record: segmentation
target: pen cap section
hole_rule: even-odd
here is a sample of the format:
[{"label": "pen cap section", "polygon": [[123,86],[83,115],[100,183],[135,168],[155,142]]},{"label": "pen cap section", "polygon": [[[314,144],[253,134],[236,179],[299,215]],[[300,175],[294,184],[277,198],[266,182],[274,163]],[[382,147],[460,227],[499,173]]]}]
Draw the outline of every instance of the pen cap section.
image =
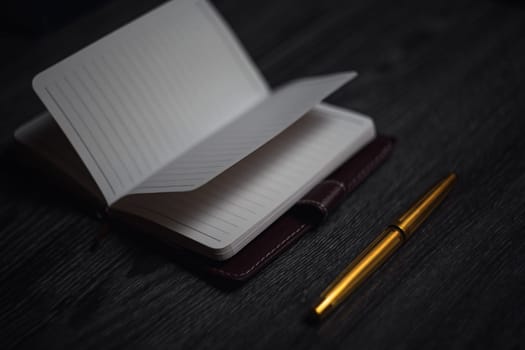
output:
[{"label": "pen cap section", "polygon": [[420,199],[410,207],[410,209],[397,220],[394,225],[403,231],[406,237],[410,237],[413,233],[423,222],[430,214],[441,202],[451,189],[456,180],[456,173],[451,173],[444,179],[439,182],[433,187]]}]

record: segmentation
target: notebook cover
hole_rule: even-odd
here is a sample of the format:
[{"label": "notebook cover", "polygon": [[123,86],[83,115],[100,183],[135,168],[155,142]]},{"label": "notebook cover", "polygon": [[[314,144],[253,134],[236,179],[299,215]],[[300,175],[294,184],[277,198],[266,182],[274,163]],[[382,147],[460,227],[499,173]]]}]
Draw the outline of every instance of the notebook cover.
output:
[{"label": "notebook cover", "polygon": [[216,262],[207,260],[197,264],[202,264],[201,268],[215,276],[226,279],[240,281],[247,280],[263,268],[273,259],[288,248],[304,234],[327,218],[349,194],[361,184],[390,154],[394,143],[394,139],[380,134],[366,146],[342,165],[323,181],[318,184],[300,201],[234,256],[226,261]]}]

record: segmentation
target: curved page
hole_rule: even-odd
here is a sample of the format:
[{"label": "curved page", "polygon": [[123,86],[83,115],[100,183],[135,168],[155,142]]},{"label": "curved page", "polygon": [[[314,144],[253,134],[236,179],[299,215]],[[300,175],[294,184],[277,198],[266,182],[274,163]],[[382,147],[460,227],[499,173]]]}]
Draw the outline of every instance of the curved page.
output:
[{"label": "curved page", "polygon": [[350,72],[321,77],[303,79],[289,84],[281,88],[261,102],[183,154],[177,157],[161,170],[157,172],[132,191],[130,193],[148,193],[189,191],[201,186],[215,177],[254,151],[284,130],[339,87],[355,77],[356,73]]},{"label": "curved page", "polygon": [[231,33],[211,6],[204,1],[175,0],[167,3],[119,29],[37,75],[33,82],[34,89],[66,135],[101,190],[108,204],[123,196],[188,148],[231,121],[236,116],[253,106],[267,95],[267,87],[257,71]]}]

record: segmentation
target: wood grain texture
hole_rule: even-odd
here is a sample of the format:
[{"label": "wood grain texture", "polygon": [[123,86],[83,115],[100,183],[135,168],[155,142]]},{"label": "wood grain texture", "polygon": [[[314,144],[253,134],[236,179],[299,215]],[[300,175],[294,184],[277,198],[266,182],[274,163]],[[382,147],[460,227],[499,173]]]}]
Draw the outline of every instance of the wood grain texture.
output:
[{"label": "wood grain texture", "polygon": [[[525,10],[519,1],[490,1],[392,2],[381,0],[361,2],[285,0],[249,1],[219,0],[215,2],[272,85],[306,75],[356,69],[361,77],[328,99],[335,104],[354,108],[374,117],[379,130],[399,139],[391,159],[363,184],[328,221],[301,240],[248,283],[232,288],[221,288],[176,263],[167,249],[121,229],[100,237],[101,224],[94,213],[40,178],[39,174],[14,167],[9,150],[14,129],[43,108],[30,88],[32,75],[159,3],[115,0],[66,27],[38,39],[2,34],[6,55],[1,58],[0,118],[0,337],[3,348],[120,348],[133,344],[154,347],[169,344],[176,348],[413,348],[522,348],[525,343],[525,90]],[[374,236],[431,184],[452,169],[460,176],[456,187],[446,201],[404,247],[336,313],[319,327],[304,323],[304,314],[327,284]]]}]

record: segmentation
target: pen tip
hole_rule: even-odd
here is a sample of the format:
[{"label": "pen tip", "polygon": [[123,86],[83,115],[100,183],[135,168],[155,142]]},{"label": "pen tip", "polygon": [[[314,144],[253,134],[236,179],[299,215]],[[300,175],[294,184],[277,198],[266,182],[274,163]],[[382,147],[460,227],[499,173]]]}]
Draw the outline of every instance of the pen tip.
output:
[{"label": "pen tip", "polygon": [[453,183],[457,180],[457,176],[456,172],[452,172],[443,180],[447,182]]}]

